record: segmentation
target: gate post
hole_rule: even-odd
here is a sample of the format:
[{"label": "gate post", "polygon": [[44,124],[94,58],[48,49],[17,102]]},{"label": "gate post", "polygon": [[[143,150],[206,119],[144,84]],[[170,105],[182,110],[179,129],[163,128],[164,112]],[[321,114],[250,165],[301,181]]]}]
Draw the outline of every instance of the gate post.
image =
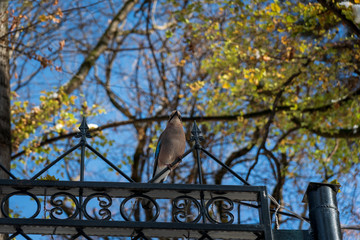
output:
[{"label": "gate post", "polygon": [[341,228],[340,224],[339,213],[337,206],[337,202],[336,195],[341,185],[330,184],[324,183],[318,183],[310,182],[306,191],[304,202],[307,202],[309,205],[309,211],[310,223],[313,234],[314,240],[342,240]]}]

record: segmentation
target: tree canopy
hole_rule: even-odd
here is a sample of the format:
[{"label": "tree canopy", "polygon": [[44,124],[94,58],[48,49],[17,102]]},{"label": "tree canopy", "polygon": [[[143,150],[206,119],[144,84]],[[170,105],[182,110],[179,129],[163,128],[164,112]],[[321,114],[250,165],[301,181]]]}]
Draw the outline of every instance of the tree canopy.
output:
[{"label": "tree canopy", "polygon": [[[27,177],[71,145],[82,115],[86,115],[89,122],[93,123],[93,143],[136,181],[145,182],[151,178],[153,157],[158,137],[165,126],[168,113],[177,108],[182,113],[185,127],[189,139],[192,122],[196,119],[206,139],[203,143],[212,153],[254,185],[266,185],[276,200],[303,215],[307,212],[301,201],[309,181],[342,183],[339,205],[343,224],[354,224],[360,221],[359,160],[360,80],[360,27],[353,7],[360,3],[355,1],[347,5],[335,0],[287,1],[218,1],[214,0],[164,1],[109,0],[89,1],[38,0],[34,1],[10,1],[7,10],[9,26],[8,33],[0,37],[3,47],[10,50],[11,101],[12,171],[19,176]],[[183,161],[168,181],[186,183],[196,183],[196,161]],[[211,184],[234,184],[234,180],[220,168],[204,162],[204,182]],[[71,156],[53,174],[55,178],[76,180],[79,174],[71,170],[78,164],[76,156]],[[279,223],[286,228],[304,228],[303,223],[284,216]],[[93,173],[85,177],[94,180],[106,179],[106,174],[97,175]],[[358,232],[347,232],[349,236],[355,237]],[[114,174],[113,180],[121,180]]]}]

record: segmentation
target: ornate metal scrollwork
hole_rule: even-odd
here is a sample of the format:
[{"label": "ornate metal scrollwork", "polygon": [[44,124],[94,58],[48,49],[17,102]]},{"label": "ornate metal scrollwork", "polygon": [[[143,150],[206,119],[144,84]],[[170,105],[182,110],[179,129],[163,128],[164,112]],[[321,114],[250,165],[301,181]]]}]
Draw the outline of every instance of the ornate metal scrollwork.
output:
[{"label": "ornate metal scrollwork", "polygon": [[[75,196],[69,193],[65,192],[59,192],[57,193],[56,193],[51,196],[50,203],[50,204],[55,207],[51,209],[50,212],[50,217],[53,219],[73,219],[79,214],[80,208],[79,203]],[[65,218],[60,218],[55,215],[62,215],[64,212],[63,205],[64,207],[64,200],[60,199],[56,199],[62,196],[70,198],[73,202],[75,205],[75,209],[72,215],[69,216]]]},{"label": "ornate metal scrollwork", "polygon": [[[201,206],[199,202],[194,198],[189,196],[179,196],[179,197],[174,198],[172,203],[173,207],[172,212],[173,217],[176,222],[185,223],[197,223],[201,218]],[[198,214],[194,215],[192,214],[192,210],[196,209],[197,213]],[[187,220],[190,218],[194,219],[190,221]],[[184,219],[182,222],[181,218]]]},{"label": "ornate metal scrollwork", "polygon": [[[85,200],[82,206],[83,212],[84,212],[84,216],[88,219],[95,220],[107,220],[111,219],[111,212],[108,208],[112,205],[112,199],[108,194],[104,193],[95,193],[90,195],[85,199]],[[98,212],[98,213],[102,218],[100,219],[90,216],[87,211],[87,204],[96,197],[99,202],[99,207],[101,207],[101,208]],[[102,198],[106,199],[104,200],[100,199]]]},{"label": "ornate metal scrollwork", "polygon": [[[234,204],[232,200],[228,198],[224,197],[217,197],[210,199],[206,204],[205,208],[207,217],[210,222],[218,224],[232,224],[234,220],[234,216],[231,212],[232,209],[233,211],[234,205]],[[219,216],[218,217],[220,221],[216,220],[213,216],[214,216],[216,211],[220,211],[218,212]],[[213,207],[214,205],[217,209],[214,211],[210,211]],[[220,204],[215,204],[218,202]]]},{"label": "ornate metal scrollwork", "polygon": [[[147,211],[151,211],[152,218],[144,221],[151,222],[155,222],[158,217],[160,213],[160,208],[157,202],[152,198],[146,195],[142,194],[138,194],[136,193],[126,198],[121,202],[120,207],[120,213],[122,217],[123,217],[125,221],[133,221],[128,218],[132,215],[130,214],[126,214],[126,209],[125,205],[131,200],[137,199],[134,204],[131,204],[132,207],[131,212],[139,211],[139,208],[140,204],[144,210]],[[155,206],[155,213],[153,213],[153,210]],[[139,220],[133,220],[136,221],[141,221]],[[138,208],[138,209],[134,209],[137,208]]]},{"label": "ornate metal scrollwork", "polygon": [[39,199],[33,194],[23,190],[21,190],[19,191],[13,192],[9,194],[8,194],[2,199],[1,204],[1,211],[4,217],[5,216],[7,218],[11,218],[8,214],[5,207],[6,203],[12,196],[17,195],[25,195],[29,196],[34,199],[37,205],[37,208],[34,214],[28,218],[32,219],[36,217],[37,217],[40,212],[41,206]]}]

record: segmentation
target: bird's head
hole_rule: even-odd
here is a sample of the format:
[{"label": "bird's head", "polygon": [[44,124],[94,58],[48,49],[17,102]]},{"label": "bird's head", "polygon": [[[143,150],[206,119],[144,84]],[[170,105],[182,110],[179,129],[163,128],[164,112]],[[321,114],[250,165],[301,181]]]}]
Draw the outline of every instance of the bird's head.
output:
[{"label": "bird's head", "polygon": [[169,117],[169,121],[167,122],[171,122],[177,119],[180,119],[178,120],[182,121],[181,114],[179,111],[176,110],[172,111],[172,112]]}]

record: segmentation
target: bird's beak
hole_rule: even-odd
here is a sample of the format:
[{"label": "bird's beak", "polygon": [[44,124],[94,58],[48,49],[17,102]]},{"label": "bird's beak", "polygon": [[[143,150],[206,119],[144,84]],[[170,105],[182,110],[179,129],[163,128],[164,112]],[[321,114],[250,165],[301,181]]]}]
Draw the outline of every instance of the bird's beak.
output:
[{"label": "bird's beak", "polygon": [[181,122],[182,120],[182,118],[178,111],[175,112],[177,113],[175,113],[180,120]]},{"label": "bird's beak", "polygon": [[178,111],[175,111],[173,115],[170,117],[169,122],[176,116],[180,119],[181,122],[182,120],[181,116]]}]

